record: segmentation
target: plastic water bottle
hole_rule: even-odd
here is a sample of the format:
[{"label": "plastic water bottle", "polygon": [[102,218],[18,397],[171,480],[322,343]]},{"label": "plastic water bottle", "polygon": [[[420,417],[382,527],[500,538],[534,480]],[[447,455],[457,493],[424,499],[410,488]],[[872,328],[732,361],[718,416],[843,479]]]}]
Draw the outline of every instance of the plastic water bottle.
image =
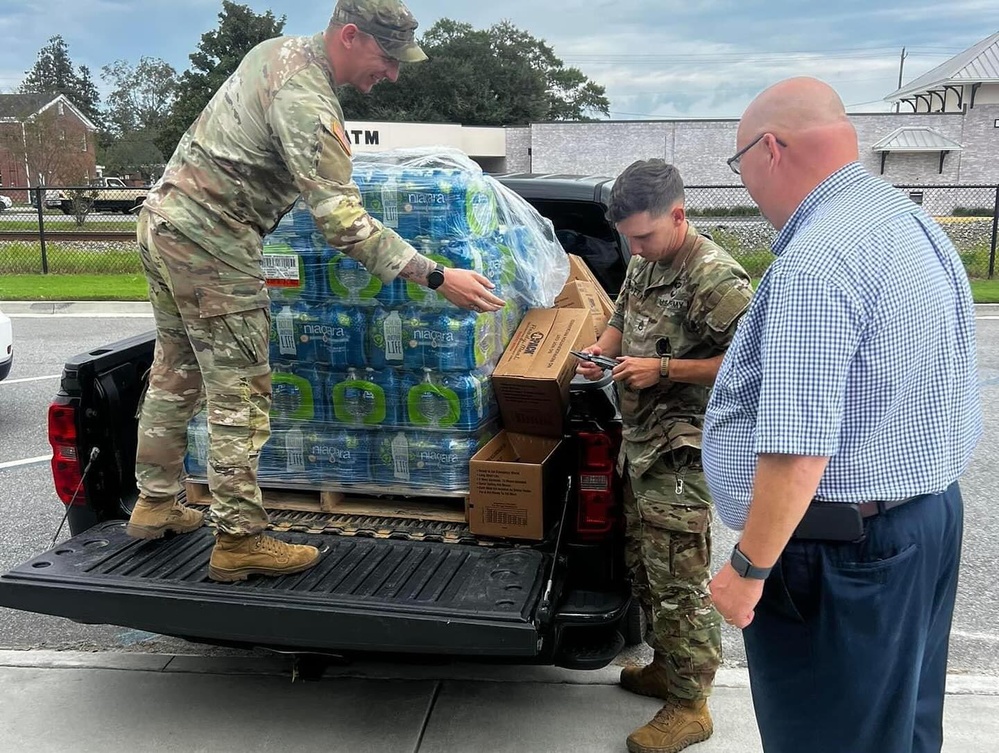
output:
[{"label": "plastic water bottle", "polygon": [[283,483],[310,483],[304,454],[306,430],[301,425],[276,422],[272,427],[271,435],[261,451],[258,469],[258,481],[265,484],[274,482]]},{"label": "plastic water bottle", "polygon": [[396,188],[398,214],[397,231],[406,240],[412,242],[424,235],[423,214],[421,210],[423,188],[425,183],[424,171],[409,169],[399,172]]},{"label": "plastic water bottle", "polygon": [[469,461],[481,445],[478,437],[474,434],[459,432],[438,433],[426,432],[412,435],[411,455],[426,488],[447,491],[458,491],[467,490],[469,485]]},{"label": "plastic water bottle", "polygon": [[496,231],[499,223],[498,205],[495,190],[487,180],[477,177],[473,177],[468,181],[464,191],[464,200],[465,222],[470,237],[485,237]]},{"label": "plastic water bottle", "polygon": [[298,422],[321,421],[325,419],[322,400],[322,394],[324,387],[324,373],[312,365],[276,366],[272,371],[272,392],[270,416],[273,420],[284,422]]},{"label": "plastic water bottle", "polygon": [[375,437],[375,445],[372,451],[371,466],[373,480],[383,485],[400,486],[416,490],[422,488],[427,482],[426,476],[418,466],[418,444],[413,433],[401,431],[379,431]]},{"label": "plastic water bottle", "polygon": [[396,375],[391,369],[379,372],[372,369],[363,369],[351,368],[330,387],[332,410],[331,420],[343,424],[360,427],[393,427],[399,425],[399,399]]},{"label": "plastic water bottle", "polygon": [[309,479],[315,482],[332,482],[340,484],[356,484],[369,482],[371,477],[370,466],[370,436],[368,432],[333,430],[324,429],[307,435],[305,439],[304,455]]},{"label": "plastic water bottle", "polygon": [[287,363],[298,361],[298,347],[295,327],[297,314],[303,304],[278,301],[271,301],[270,307],[271,317],[269,343],[269,359],[272,364]]},{"label": "plastic water bottle", "polygon": [[326,308],[327,338],[327,361],[335,371],[353,367],[364,367],[366,363],[365,341],[367,337],[367,316],[361,309],[354,307],[331,305]]},{"label": "plastic water bottle", "polygon": [[400,311],[378,308],[370,315],[367,344],[367,353],[371,366],[376,369],[384,369],[388,367],[402,367],[404,357],[403,332],[403,315]]},{"label": "plastic water bottle", "polygon": [[494,233],[487,238],[478,239],[474,242],[482,259],[483,273],[496,287],[494,294],[506,301],[514,295],[517,270],[517,263],[512,250],[504,243],[500,242],[502,238],[499,233]]},{"label": "plastic water bottle", "polygon": [[437,347],[439,355],[438,368],[442,371],[471,371],[491,363],[496,356],[498,317],[493,313],[478,313],[461,310],[455,310],[441,313],[435,323],[435,331],[441,334]]},{"label": "plastic water bottle", "polygon": [[202,411],[193,417],[188,426],[187,443],[187,450],[185,458],[185,469],[188,475],[198,478],[206,478],[209,442],[209,436],[206,413]]},{"label": "plastic water bottle", "polygon": [[422,428],[441,429],[475,429],[495,414],[496,408],[489,385],[488,377],[474,373],[436,373],[425,369],[422,374],[411,372],[404,377],[402,390],[407,411],[406,418],[411,426]]}]

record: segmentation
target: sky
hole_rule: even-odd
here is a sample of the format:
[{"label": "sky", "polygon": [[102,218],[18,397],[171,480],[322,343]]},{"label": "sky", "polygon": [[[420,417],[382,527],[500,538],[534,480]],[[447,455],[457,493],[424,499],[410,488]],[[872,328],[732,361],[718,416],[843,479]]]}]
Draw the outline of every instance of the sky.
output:
[{"label": "sky", "polygon": [[[612,119],[695,118],[738,117],[751,99],[767,85],[792,75],[814,75],[834,86],[851,112],[878,112],[890,109],[883,99],[897,88],[902,47],[907,49],[902,81],[908,82],[999,30],[998,0],[822,0],[545,0],[508,0],[496,3],[478,3],[467,0],[409,0],[407,4],[421,23],[419,33],[444,16],[485,28],[504,19],[548,42],[562,60],[606,87]],[[49,38],[61,33],[75,65],[88,65],[104,94],[100,68],[119,59],[135,63],[143,56],[161,58],[182,72],[203,33],[216,27],[222,0],[0,0],[0,92],[13,92]],[[334,0],[241,0],[255,11],[286,15],[286,34],[310,34],[325,28]]]}]

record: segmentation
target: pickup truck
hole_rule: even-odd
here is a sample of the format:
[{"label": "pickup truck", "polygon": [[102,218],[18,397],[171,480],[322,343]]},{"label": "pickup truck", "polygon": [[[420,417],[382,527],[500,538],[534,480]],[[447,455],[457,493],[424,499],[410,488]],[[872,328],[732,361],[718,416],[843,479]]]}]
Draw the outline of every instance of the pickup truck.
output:
[{"label": "pickup truck", "polygon": [[148,194],[148,188],[127,186],[122,179],[115,177],[103,177],[94,180],[86,189],[60,190],[46,192],[45,204],[49,208],[57,208],[67,215],[74,214],[74,200],[92,202],[88,209],[89,211],[110,213],[117,212],[128,214],[141,205]]},{"label": "pickup truck", "polygon": [[[642,641],[641,611],[633,601],[623,563],[620,481],[614,470],[620,439],[620,415],[609,374],[601,383],[574,379],[556,485],[546,499],[555,521],[542,542],[473,537],[464,523],[392,519],[374,506],[367,515],[339,515],[334,512],[272,512],[272,526],[288,541],[317,545],[325,553],[318,567],[299,575],[219,585],[206,577],[212,529],[153,542],[127,538],[124,524],[135,501],[136,412],[154,350],[153,333],[106,345],[68,360],[48,416],[54,484],[66,511],[72,537],[0,576],[0,606],[64,617],[78,622],[119,625],[203,643],[304,654],[364,655],[372,652],[471,657],[524,664],[549,664],[581,670],[607,666],[625,645]],[[602,178],[518,174],[496,176],[550,219],[565,248],[583,259],[607,293],[615,297],[625,276],[629,252],[604,217],[612,181]]]}]

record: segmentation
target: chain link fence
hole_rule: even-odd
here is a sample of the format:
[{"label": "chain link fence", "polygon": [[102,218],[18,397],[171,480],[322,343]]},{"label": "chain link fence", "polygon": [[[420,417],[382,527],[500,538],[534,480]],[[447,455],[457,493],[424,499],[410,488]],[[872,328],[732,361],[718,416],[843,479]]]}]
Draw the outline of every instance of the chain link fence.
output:
[{"label": "chain link fence", "polygon": [[[896,185],[899,189],[936,219],[955,245],[970,278],[977,279],[994,277],[999,213],[999,186]],[[698,229],[707,232],[739,261],[751,276],[759,278],[774,259],[770,246],[776,235],[774,227],[763,218],[744,187],[740,186],[689,186],[685,188],[687,213]]]},{"label": "chain link fence", "polygon": [[135,236],[137,215],[133,210],[144,201],[147,188],[115,188],[91,186],[49,187],[40,190],[33,188],[0,188],[0,275],[31,274],[138,274],[142,272]]},{"label": "chain link fence", "polygon": [[[135,238],[136,208],[144,200],[146,188],[103,188],[91,187],[36,188],[0,188],[0,275],[25,274],[141,274]],[[955,244],[970,278],[981,279],[994,277],[999,213],[999,186],[898,185],[897,188],[935,217]],[[743,186],[687,186],[686,203],[690,219],[736,257],[753,277],[760,277],[773,260],[770,246],[777,232],[761,215]]]}]

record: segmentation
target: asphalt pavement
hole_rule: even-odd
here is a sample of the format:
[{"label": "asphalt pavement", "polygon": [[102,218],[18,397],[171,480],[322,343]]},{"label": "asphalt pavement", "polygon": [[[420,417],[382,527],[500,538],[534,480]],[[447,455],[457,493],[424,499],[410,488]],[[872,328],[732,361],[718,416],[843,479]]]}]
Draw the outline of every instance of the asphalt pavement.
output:
[{"label": "asphalt pavement", "polygon": [[[213,648],[114,626],[87,626],[49,617],[0,609],[0,751],[303,750],[384,751],[624,751],[624,737],[659,709],[656,700],[633,697],[615,686],[620,664],[649,656],[643,648],[622,654],[612,666],[593,672],[473,664],[373,663],[330,666],[321,680],[304,681],[289,657]],[[50,485],[45,415],[63,362],[70,356],[152,329],[144,304],[0,304],[14,320],[16,359],[9,380],[0,383],[0,572],[49,547],[63,511]],[[999,732],[999,563],[995,553],[999,526],[992,502],[999,447],[999,307],[978,308],[979,358],[987,430],[962,485],[967,506],[964,556],[951,651],[945,751],[969,753],[994,749]],[[716,735],[692,751],[760,751],[739,634],[725,626],[725,662],[712,703]],[[735,536],[717,524],[715,553],[728,551]]]}]

